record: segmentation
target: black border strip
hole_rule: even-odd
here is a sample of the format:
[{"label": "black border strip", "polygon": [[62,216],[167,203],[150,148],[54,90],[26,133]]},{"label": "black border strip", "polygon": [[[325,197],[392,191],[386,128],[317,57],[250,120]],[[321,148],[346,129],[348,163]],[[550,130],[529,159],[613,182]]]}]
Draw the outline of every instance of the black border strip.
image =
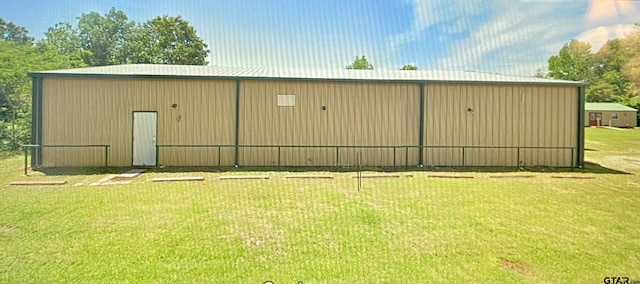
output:
[{"label": "black border strip", "polygon": [[585,117],[585,88],[586,87],[582,86],[577,88],[577,107],[578,119],[577,128],[578,126],[577,132],[576,155],[576,167],[580,168],[584,167],[584,138],[585,127],[584,123]]},{"label": "black border strip", "polygon": [[[32,103],[31,136],[30,143],[33,145],[41,145],[43,140],[42,135],[43,129],[42,129],[43,91],[43,77],[32,77]],[[34,168],[42,166],[42,149],[38,147],[32,150],[31,159],[31,167]]]},{"label": "black border strip", "polygon": [[346,78],[343,79],[331,78],[312,78],[272,77],[257,77],[235,76],[215,76],[195,75],[191,76],[187,75],[162,75],[128,74],[80,74],[33,72],[28,74],[30,77],[64,77],[87,78],[125,78],[130,79],[134,78],[179,79],[199,79],[220,80],[243,81],[257,80],[258,81],[302,81],[325,82],[356,82],[379,83],[392,83],[443,84],[487,84],[526,85],[540,85],[563,86],[586,86],[588,83],[580,82],[535,82],[497,81],[449,80],[412,80],[372,79]]}]

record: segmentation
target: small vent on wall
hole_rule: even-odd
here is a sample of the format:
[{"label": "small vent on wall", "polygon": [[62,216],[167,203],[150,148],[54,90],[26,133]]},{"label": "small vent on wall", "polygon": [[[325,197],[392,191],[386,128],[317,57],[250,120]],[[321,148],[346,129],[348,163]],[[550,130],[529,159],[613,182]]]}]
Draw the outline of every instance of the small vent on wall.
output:
[{"label": "small vent on wall", "polygon": [[282,107],[295,107],[295,95],[293,94],[278,94],[277,99],[277,106]]}]

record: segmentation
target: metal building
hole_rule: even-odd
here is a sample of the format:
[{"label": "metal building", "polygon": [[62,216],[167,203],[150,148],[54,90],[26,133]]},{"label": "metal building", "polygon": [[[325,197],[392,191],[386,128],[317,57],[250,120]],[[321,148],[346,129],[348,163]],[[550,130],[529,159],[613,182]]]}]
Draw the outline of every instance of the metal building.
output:
[{"label": "metal building", "polygon": [[583,164],[584,83],[473,72],[345,70],[324,71],[278,70],[259,68],[231,68],[207,66],[139,65],[120,65],[29,73],[33,81],[33,113],[32,144],[41,145],[34,153],[33,165],[46,167],[69,166],[97,166],[107,162],[109,166],[347,166],[355,164],[356,153],[361,153],[364,166],[554,166],[575,167]]},{"label": "metal building", "polygon": [[637,110],[618,103],[585,103],[585,111],[584,124],[590,126],[602,126],[625,127],[635,127],[637,123]]}]

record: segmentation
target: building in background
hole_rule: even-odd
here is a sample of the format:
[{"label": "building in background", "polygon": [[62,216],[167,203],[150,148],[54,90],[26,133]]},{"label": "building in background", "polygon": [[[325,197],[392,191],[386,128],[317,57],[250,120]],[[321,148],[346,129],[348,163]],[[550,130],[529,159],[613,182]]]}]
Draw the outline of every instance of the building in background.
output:
[{"label": "building in background", "polygon": [[587,126],[602,126],[625,127],[635,127],[637,123],[637,110],[621,104],[615,103],[585,103],[585,113],[584,124]]}]

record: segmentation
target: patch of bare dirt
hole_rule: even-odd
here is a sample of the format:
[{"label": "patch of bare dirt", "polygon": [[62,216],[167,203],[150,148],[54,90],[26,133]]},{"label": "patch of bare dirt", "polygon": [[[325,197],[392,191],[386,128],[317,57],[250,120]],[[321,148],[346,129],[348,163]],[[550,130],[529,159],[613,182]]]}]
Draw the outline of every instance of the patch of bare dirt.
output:
[{"label": "patch of bare dirt", "polygon": [[0,233],[11,233],[17,231],[18,229],[19,228],[15,227],[5,224],[0,224]]},{"label": "patch of bare dirt", "polygon": [[528,276],[532,274],[529,268],[523,264],[505,259],[500,259],[500,267],[506,270],[514,271],[522,275]]}]

